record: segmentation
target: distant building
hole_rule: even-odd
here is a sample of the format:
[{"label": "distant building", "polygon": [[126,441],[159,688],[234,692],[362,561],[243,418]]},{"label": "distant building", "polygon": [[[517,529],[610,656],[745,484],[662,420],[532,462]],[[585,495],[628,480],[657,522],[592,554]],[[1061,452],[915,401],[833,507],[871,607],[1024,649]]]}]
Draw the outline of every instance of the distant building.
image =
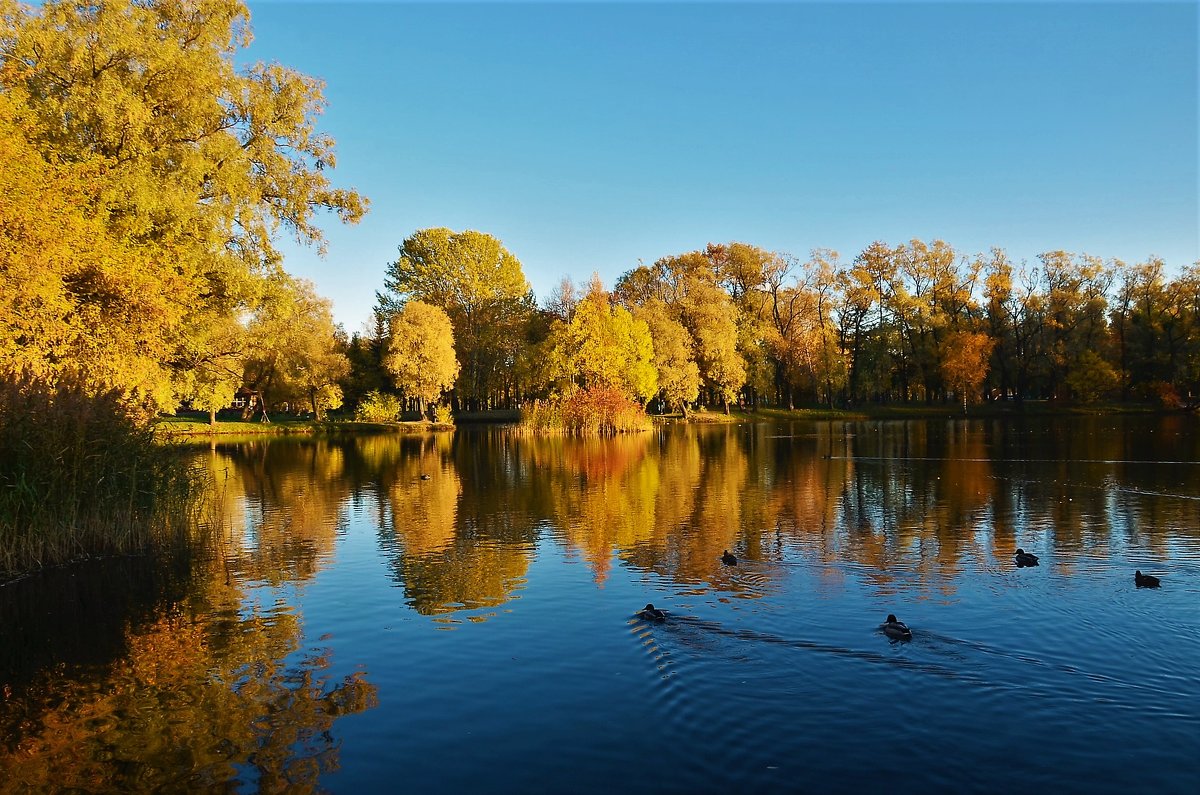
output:
[{"label": "distant building", "polygon": [[252,409],[258,406],[260,402],[259,392],[244,387],[240,387],[235,394],[230,405],[230,408],[238,410]]}]

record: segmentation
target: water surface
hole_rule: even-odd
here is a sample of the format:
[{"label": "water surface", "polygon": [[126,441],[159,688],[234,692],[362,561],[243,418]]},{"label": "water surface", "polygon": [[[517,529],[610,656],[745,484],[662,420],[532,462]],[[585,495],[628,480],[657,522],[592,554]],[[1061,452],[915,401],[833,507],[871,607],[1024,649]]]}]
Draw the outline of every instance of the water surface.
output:
[{"label": "water surface", "polygon": [[[1200,434],[1194,417],[977,421],[944,420],[678,426],[614,440],[530,439],[493,427],[427,437],[373,436],[321,441],[269,440],[216,446],[200,454],[219,484],[212,497],[226,527],[216,561],[195,571],[119,560],[54,571],[0,589],[0,790],[147,790],[505,792],[705,792],[807,790],[831,786],[893,791],[1030,789],[1191,792],[1199,786],[1200,720]],[[915,630],[912,642],[890,642],[877,628],[893,612]],[[645,622],[633,614],[648,601],[670,612],[666,622]],[[1018,546],[1041,556],[1040,567],[1017,569],[1011,557]],[[1160,590],[1134,588],[1135,568],[1163,576]],[[726,548],[740,557],[736,568],[720,564]]]}]

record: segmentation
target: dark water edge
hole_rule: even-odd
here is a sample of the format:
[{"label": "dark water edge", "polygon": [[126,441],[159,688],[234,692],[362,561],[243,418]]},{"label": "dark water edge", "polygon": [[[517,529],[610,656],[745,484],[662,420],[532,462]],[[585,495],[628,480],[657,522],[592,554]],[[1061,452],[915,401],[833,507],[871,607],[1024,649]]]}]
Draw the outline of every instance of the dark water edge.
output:
[{"label": "dark water edge", "polygon": [[0,671],[7,673],[2,684],[20,693],[38,673],[55,667],[94,667],[110,663],[128,652],[127,631],[149,620],[181,599],[188,589],[193,559],[141,556],[117,556],[56,567],[0,585],[0,624],[5,642],[0,646]]},{"label": "dark water edge", "polygon": [[[1200,434],[1192,417],[1004,421],[821,422],[664,429],[618,440],[531,440],[486,427],[444,436],[252,441],[201,450],[219,485],[211,498],[228,525],[217,558],[190,570],[159,569],[144,559],[117,559],[57,570],[0,589],[0,791],[325,790],[656,792],[805,791],[832,786],[861,790],[992,792],[1013,787],[1073,792],[1194,791],[1200,738],[1200,634],[1193,630],[1200,585]],[[893,611],[915,629],[912,642],[890,643],[877,624]],[[632,614],[649,600],[670,611],[666,622],[646,622]],[[1011,560],[1017,545],[1039,554],[1041,566],[1019,570]],[[1134,567],[1163,576],[1159,590],[1134,587]],[[740,557],[736,568],[720,564],[725,548]]]}]

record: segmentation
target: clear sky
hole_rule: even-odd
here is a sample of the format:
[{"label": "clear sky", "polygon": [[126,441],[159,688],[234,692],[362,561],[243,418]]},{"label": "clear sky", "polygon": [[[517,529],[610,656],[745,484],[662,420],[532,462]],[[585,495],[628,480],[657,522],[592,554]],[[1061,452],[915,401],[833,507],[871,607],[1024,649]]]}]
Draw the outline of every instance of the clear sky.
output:
[{"label": "clear sky", "polygon": [[540,300],[564,274],[583,282],[596,270],[608,285],[639,262],[736,239],[805,258],[813,247],[835,248],[847,262],[873,240],[943,239],[969,255],[999,245],[1018,261],[1057,248],[1134,262],[1158,254],[1174,269],[1200,259],[1198,192],[1198,16],[1196,3],[629,4],[457,4],[252,2],[253,59],[275,60],[325,80],[329,108],[320,125],[339,142],[335,184],[355,187],[371,199],[371,211],[359,225],[344,227],[328,218],[329,256],[285,245],[287,270],[315,281],[349,332],[362,326],[400,242],[418,228],[437,226],[491,232],[519,258]]}]

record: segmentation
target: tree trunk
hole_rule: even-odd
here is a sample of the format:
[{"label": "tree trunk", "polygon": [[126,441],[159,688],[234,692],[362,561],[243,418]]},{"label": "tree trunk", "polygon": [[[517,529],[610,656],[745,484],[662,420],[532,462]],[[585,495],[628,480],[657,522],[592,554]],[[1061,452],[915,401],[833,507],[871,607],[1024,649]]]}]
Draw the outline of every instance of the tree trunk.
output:
[{"label": "tree trunk", "polygon": [[209,408],[209,423],[210,427],[215,427],[216,423],[216,409]]},{"label": "tree trunk", "polygon": [[313,411],[315,421],[321,422],[323,418],[322,417],[321,406],[317,398],[317,390],[310,390],[310,401]]}]

